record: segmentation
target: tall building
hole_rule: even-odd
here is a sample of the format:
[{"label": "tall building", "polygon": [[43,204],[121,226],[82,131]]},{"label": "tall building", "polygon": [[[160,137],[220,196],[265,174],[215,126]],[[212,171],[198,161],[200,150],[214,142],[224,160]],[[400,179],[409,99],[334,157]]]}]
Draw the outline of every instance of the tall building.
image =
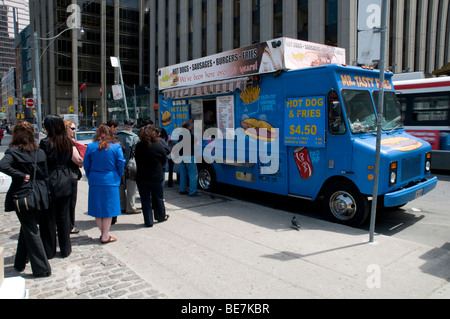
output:
[{"label": "tall building", "polygon": [[[150,110],[148,95],[144,100],[134,92],[140,89],[135,87],[149,83],[148,74],[148,51],[149,43],[145,17],[147,16],[144,6],[147,1],[141,0],[120,1],[116,0],[91,0],[87,1],[65,0],[30,0],[30,10],[34,13],[31,17],[30,28],[34,38],[36,34],[38,39],[41,75],[41,94],[43,115],[54,113],[60,114],[73,113],[79,115],[81,125],[88,126],[95,122],[100,123],[114,117],[123,119],[125,112],[121,102],[108,97],[112,85],[119,84],[119,70],[111,66],[110,56],[120,57],[122,73],[127,95],[130,99],[129,104],[131,117],[135,117],[135,110]],[[73,13],[69,7],[73,4],[77,4],[81,11],[82,29],[68,29],[67,20]]]},{"label": "tall building", "polygon": [[0,61],[0,78],[12,67],[15,67],[16,62],[15,57],[14,39],[29,23],[29,18],[28,1],[18,0],[0,0],[0,50],[1,54]]},{"label": "tall building", "polygon": [[[74,36],[72,31],[66,32],[43,52],[41,64],[46,112],[60,112],[71,103],[75,106],[79,98],[78,89],[86,79],[88,114],[95,105],[99,106],[104,119],[116,116],[119,120],[123,118],[123,108],[120,103],[107,99],[106,92],[111,91],[111,85],[118,81],[118,70],[112,68],[109,62],[109,56],[120,56],[124,73],[124,82],[132,94],[134,85],[148,89],[150,96],[140,99],[140,116],[155,118],[153,106],[158,103],[156,87],[158,68],[282,36],[342,47],[346,49],[347,64],[357,64],[358,34],[358,0],[294,0],[290,1],[274,0],[136,0],[29,0],[32,11],[32,30],[37,32],[40,37],[56,35],[67,27],[65,21],[69,14],[66,9],[71,2],[80,4],[84,36]],[[430,74],[450,61],[449,0],[389,0],[389,10],[386,64],[395,73],[421,71]],[[104,93],[102,99],[97,95],[101,86]],[[134,105],[133,97],[129,97],[129,105]],[[78,49],[72,54],[74,43]],[[77,62],[73,64],[73,55]],[[72,103],[68,94],[72,94]]]}]

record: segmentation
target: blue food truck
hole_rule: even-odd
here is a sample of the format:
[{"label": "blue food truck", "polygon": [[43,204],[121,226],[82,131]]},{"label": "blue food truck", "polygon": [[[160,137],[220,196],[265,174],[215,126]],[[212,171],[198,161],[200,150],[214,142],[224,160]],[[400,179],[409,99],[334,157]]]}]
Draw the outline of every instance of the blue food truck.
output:
[{"label": "blue food truck", "polygon": [[377,112],[380,86],[384,86],[384,102],[378,194],[380,207],[399,207],[433,190],[438,178],[430,176],[431,160],[431,144],[405,133],[401,118],[401,113],[392,82],[392,73],[386,71],[384,83],[380,83],[380,70],[345,65],[345,49],[286,38],[280,38],[258,44],[159,69],[160,109],[161,124],[175,139],[182,122],[188,119],[194,122],[194,135],[201,145],[194,153],[199,172],[198,185],[205,190],[213,189],[217,182],[314,201],[318,198],[332,220],[349,225],[358,225],[364,222],[369,214],[375,171]]}]

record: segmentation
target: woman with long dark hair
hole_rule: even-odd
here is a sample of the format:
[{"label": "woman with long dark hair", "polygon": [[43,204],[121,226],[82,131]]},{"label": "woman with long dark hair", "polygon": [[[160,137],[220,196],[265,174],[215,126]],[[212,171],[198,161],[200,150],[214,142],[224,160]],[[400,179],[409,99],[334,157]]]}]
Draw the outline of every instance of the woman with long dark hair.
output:
[{"label": "woman with long dark hair", "polygon": [[112,218],[121,215],[119,185],[124,171],[125,161],[121,145],[107,125],[101,124],[97,130],[97,133],[93,140],[88,146],[84,158],[84,170],[89,182],[88,205],[88,215],[95,217],[96,223],[101,232],[100,242],[103,244],[114,242],[118,239],[110,236],[109,231],[111,226]]},{"label": "woman with long dark hair", "polygon": [[72,187],[71,183],[69,166],[72,159],[72,142],[66,133],[64,122],[60,116],[54,115],[48,115],[44,121],[44,127],[47,132],[47,137],[40,141],[40,148],[46,153],[49,175],[50,197],[51,195],[49,212],[41,217],[41,235],[47,255],[49,259],[53,258],[56,254],[56,233],[58,238],[61,256],[64,258],[69,256],[71,252],[70,230],[72,229],[70,221],[70,199]]},{"label": "woman with long dark hair", "polygon": [[[166,215],[164,202],[162,181],[164,177],[163,172],[163,168],[167,161],[166,153],[163,147],[158,141],[157,134],[152,126],[148,125],[140,130],[139,134],[140,142],[136,145],[135,156],[137,167],[137,176],[136,181],[141,200],[145,227],[152,227],[155,219],[159,222],[166,221],[170,215]],[[154,218],[153,220],[152,207],[154,210]]]},{"label": "woman with long dark hair", "polygon": [[[45,153],[39,149],[37,144],[34,139],[34,127],[29,123],[25,121],[18,121],[12,131],[12,140],[9,146],[0,162],[0,171],[12,177],[12,182],[5,199],[5,212],[15,211],[21,224],[14,267],[18,271],[23,271],[29,258],[33,274],[35,277],[48,276],[51,274],[51,268],[49,264],[39,232],[39,228],[38,223],[42,213],[48,208],[48,177],[46,157]],[[13,200],[13,194],[24,187],[34,183],[34,187],[38,190],[41,198],[35,212],[22,212],[15,207]],[[35,171],[35,181],[32,180]]]}]

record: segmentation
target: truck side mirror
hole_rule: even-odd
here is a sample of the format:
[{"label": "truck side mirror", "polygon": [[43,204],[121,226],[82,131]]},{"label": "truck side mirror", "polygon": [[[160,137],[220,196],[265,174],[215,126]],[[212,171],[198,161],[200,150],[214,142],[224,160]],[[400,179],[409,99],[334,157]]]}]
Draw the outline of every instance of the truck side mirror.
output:
[{"label": "truck side mirror", "polygon": [[339,101],[330,101],[329,104],[329,130],[331,134],[341,134],[345,132],[345,128],[344,124],[342,120],[342,113],[341,106]]}]

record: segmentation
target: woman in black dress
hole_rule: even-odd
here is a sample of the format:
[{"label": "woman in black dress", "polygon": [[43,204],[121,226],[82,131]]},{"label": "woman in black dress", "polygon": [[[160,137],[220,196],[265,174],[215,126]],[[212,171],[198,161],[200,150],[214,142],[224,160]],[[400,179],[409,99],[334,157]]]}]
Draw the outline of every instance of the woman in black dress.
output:
[{"label": "woman in black dress", "polygon": [[[14,268],[19,271],[24,271],[28,258],[30,262],[33,274],[35,277],[48,276],[51,274],[51,268],[49,264],[39,232],[39,228],[38,223],[43,211],[47,210],[49,205],[48,190],[48,174],[47,169],[46,156],[43,151],[38,149],[38,146],[34,139],[34,127],[29,123],[25,121],[18,121],[12,131],[12,140],[4,156],[0,162],[0,171],[12,177],[12,182],[5,199],[5,212],[15,211],[21,224],[20,231],[15,259]],[[22,212],[16,209],[13,200],[13,194],[28,184],[31,184],[35,168],[36,170],[34,185],[38,189],[41,196],[41,200],[35,212]]]},{"label": "woman in black dress", "polygon": [[41,219],[41,235],[47,255],[49,259],[53,258],[56,254],[56,233],[58,236],[58,241],[62,258],[70,256],[71,248],[70,233],[72,229],[70,219],[70,200],[72,189],[69,166],[72,160],[72,142],[67,135],[64,123],[62,118],[56,115],[48,115],[44,121],[44,127],[47,132],[47,137],[40,141],[40,148],[47,154],[47,162],[49,174],[50,200],[50,207],[48,213],[43,215]]}]

